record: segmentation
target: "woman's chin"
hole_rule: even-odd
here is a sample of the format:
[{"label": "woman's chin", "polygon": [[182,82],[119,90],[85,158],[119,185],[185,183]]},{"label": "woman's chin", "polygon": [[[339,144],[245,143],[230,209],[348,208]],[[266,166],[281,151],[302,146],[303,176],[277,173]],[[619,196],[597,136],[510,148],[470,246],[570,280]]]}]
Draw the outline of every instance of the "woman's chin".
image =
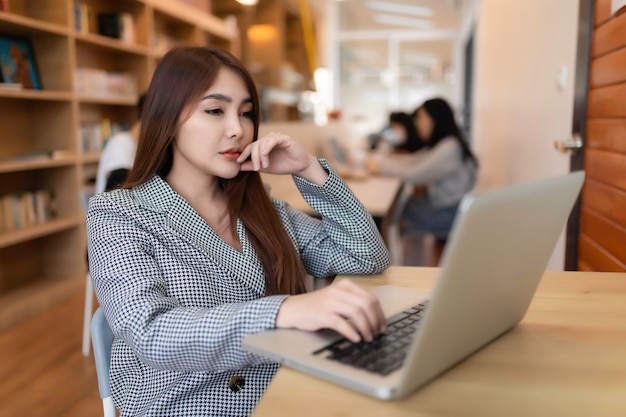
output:
[{"label": "woman's chin", "polygon": [[240,172],[246,172],[239,169],[233,169],[229,170],[225,170],[220,177],[227,180],[229,179],[233,179],[238,176]]}]

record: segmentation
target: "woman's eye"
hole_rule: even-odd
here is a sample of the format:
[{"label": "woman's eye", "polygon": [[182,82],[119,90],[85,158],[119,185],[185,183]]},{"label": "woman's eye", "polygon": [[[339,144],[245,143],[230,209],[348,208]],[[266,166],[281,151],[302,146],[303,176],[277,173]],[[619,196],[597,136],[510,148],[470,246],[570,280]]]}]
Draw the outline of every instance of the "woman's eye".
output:
[{"label": "woman's eye", "polygon": [[208,114],[215,115],[219,115],[223,114],[223,111],[220,109],[209,109],[204,111]]},{"label": "woman's eye", "polygon": [[241,116],[249,119],[253,119],[255,115],[255,112],[253,111],[246,111],[248,112],[244,112],[240,113]]}]

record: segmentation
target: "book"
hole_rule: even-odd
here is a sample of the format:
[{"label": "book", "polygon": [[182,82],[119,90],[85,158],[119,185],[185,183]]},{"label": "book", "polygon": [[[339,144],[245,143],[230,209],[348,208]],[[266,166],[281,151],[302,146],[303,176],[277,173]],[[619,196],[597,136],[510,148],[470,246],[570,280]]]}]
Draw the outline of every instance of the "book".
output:
[{"label": "book", "polygon": [[107,97],[131,97],[135,98],[137,94],[137,80],[131,73],[123,72],[114,72],[91,68],[77,68],[75,71],[75,80],[76,90],[79,94],[83,95]]},{"label": "book", "polygon": [[[42,190],[32,192],[27,192],[8,194],[0,198],[0,233],[16,231],[40,223],[48,219],[49,205],[49,192]],[[39,218],[37,204],[41,204]],[[38,202],[36,196],[38,192],[40,195],[40,202]]]},{"label": "book", "polygon": [[22,194],[21,198],[26,214],[26,218],[28,225],[33,225],[37,224],[37,220],[35,210],[35,204],[34,193],[30,192],[26,192]]},{"label": "book", "polygon": [[3,209],[3,216],[2,220],[3,226],[3,230],[6,232],[10,232],[16,230],[15,226],[13,212],[13,204],[12,200],[14,196],[10,195],[3,196],[1,201]]},{"label": "book", "polygon": [[98,13],[98,31],[101,35],[118,39],[126,43],[135,43],[135,34],[134,21],[132,15],[127,12],[109,12],[107,13]]},{"label": "book", "polygon": [[0,198],[0,234],[5,233],[6,231],[4,219],[4,204],[3,206],[2,201]]},{"label": "book", "polygon": [[129,13],[123,12],[120,17],[121,23],[121,34],[120,38],[123,42],[131,44],[135,43],[136,39],[136,35],[135,26],[133,16]]},{"label": "book", "polygon": [[30,220],[28,214],[28,208],[29,202],[26,193],[20,195],[16,195],[16,206],[18,214],[17,216],[18,220],[18,228],[21,229],[27,227],[31,225]]},{"label": "book", "polygon": [[92,25],[91,23],[92,19],[93,11],[90,5],[80,2],[78,6],[79,10],[78,9],[79,31],[81,33],[88,33],[92,32]]},{"label": "book", "polygon": [[50,216],[50,201],[51,203],[50,193],[46,190],[36,190],[35,193],[35,212],[37,223],[42,224],[49,220]]}]

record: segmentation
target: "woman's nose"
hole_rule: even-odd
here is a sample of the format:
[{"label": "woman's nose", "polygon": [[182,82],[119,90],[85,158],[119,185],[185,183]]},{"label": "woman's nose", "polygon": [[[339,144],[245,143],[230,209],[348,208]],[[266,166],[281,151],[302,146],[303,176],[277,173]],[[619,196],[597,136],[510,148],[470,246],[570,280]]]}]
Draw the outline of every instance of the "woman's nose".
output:
[{"label": "woman's nose", "polygon": [[241,136],[243,131],[243,130],[240,119],[239,118],[237,114],[236,117],[229,117],[228,124],[226,132],[227,133],[227,137],[232,138],[237,138]]}]

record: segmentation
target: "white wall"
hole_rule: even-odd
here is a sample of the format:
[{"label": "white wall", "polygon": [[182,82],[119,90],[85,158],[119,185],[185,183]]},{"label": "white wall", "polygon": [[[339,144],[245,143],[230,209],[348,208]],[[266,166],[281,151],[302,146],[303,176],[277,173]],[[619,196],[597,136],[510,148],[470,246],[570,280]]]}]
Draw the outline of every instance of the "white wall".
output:
[{"label": "white wall", "polygon": [[[476,23],[472,145],[481,163],[478,189],[489,189],[565,173],[569,171],[569,157],[555,152],[553,140],[569,138],[571,133],[574,91],[574,73],[578,9],[578,0],[480,0]],[[564,242],[561,238],[548,269],[559,270],[563,268]],[[564,66],[569,74],[563,88],[558,87],[557,76]]]}]

